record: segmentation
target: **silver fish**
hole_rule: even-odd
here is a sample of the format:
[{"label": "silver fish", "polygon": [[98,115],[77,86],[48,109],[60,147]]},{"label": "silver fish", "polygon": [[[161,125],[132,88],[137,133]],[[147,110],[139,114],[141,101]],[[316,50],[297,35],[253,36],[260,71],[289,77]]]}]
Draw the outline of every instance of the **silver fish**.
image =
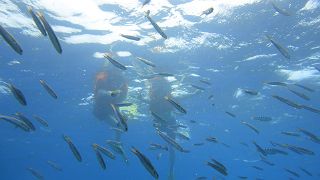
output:
[{"label": "silver fish", "polygon": [[204,11],[203,11],[201,15],[208,15],[212,13],[214,9],[214,8],[211,7],[209,8]]},{"label": "silver fish", "polygon": [[0,25],[0,34],[3,38],[11,47],[15,52],[21,55],[22,55],[23,51],[22,49],[18,43],[12,35],[8,32]]},{"label": "silver fish", "polygon": [[150,3],[151,0],[146,0],[142,3],[142,7],[143,6],[147,4]]},{"label": "silver fish", "polygon": [[141,38],[134,36],[130,35],[120,34],[120,36],[124,37],[124,38],[136,41],[139,41]]},{"label": "silver fish", "polygon": [[69,147],[76,159],[80,162],[82,161],[82,158],[79,152],[76,147],[71,140],[71,138],[65,135],[63,135],[63,138],[69,146]]},{"label": "silver fish", "polygon": [[308,87],[300,84],[294,83],[294,85],[301,88],[310,92],[314,92],[315,90]]},{"label": "silver fish", "polygon": [[181,146],[173,139],[166,134],[160,131],[157,132],[159,136],[169,144],[175,148],[179,151],[182,152],[187,152],[185,153],[189,152],[189,151],[182,148],[182,146]]},{"label": "silver fish", "polygon": [[156,65],[150,61],[140,57],[137,57],[137,59],[147,65],[151,66],[152,67],[156,67]]},{"label": "silver fish", "polygon": [[59,98],[58,97],[51,87],[43,80],[40,80],[40,83],[47,92],[55,99]]},{"label": "silver fish", "polygon": [[40,117],[36,115],[33,115],[34,119],[35,119],[43,125],[43,126],[48,127],[48,125],[47,121]]},{"label": "silver fish", "polygon": [[47,35],[46,31],[41,22],[34,12],[33,11],[32,7],[30,6],[27,7],[29,13],[31,14],[33,20],[38,28],[42,34],[43,36],[47,36]]},{"label": "silver fish", "polygon": [[251,129],[258,134],[259,134],[259,130],[252,125],[246,122],[242,121],[241,123],[245,125]]},{"label": "silver fish", "polygon": [[159,176],[156,170],[149,159],[138,150],[134,147],[131,147],[131,149],[132,153],[133,153],[138,157],[140,161],[148,172],[156,179],[159,179]]},{"label": "silver fish", "polygon": [[105,155],[112,159],[115,159],[115,156],[112,152],[105,148],[99,145],[94,143],[92,146],[99,151]]},{"label": "silver fish", "polygon": [[167,36],[163,31],[157,24],[155,21],[153,21],[149,15],[150,13],[150,11],[147,11],[145,14],[145,15],[156,31],[165,39],[167,39]]},{"label": "silver fish", "polygon": [[276,95],[272,95],[272,97],[284,103],[297,109],[301,109],[302,107],[302,106],[292,101],[282,97]]},{"label": "silver fish", "polygon": [[35,131],[36,128],[35,127],[31,121],[25,116],[21,113],[17,112],[16,114],[15,112],[15,116],[26,124],[31,130]]},{"label": "silver fish", "polygon": [[291,16],[291,14],[285,10],[280,8],[272,1],[271,2],[271,3],[274,9],[279,13],[285,16]]},{"label": "silver fish", "polygon": [[17,127],[18,127],[27,132],[31,131],[30,127],[23,121],[19,119],[13,117],[2,115],[0,115],[0,121],[1,119],[6,121],[16,126]]},{"label": "silver fish", "polygon": [[21,105],[22,105],[26,106],[27,104],[25,97],[21,91],[13,85],[8,83],[5,84],[9,87],[9,88],[11,92]]},{"label": "silver fish", "polygon": [[125,162],[126,163],[128,163],[129,162],[127,157],[122,146],[121,142],[111,140],[107,140],[107,143],[113,151],[121,155]]},{"label": "silver fish", "polygon": [[165,99],[166,100],[171,104],[180,112],[184,114],[188,113],[187,112],[184,108],[174,101],[174,100],[167,96],[164,97]]},{"label": "silver fish", "polygon": [[285,58],[289,59],[291,58],[289,53],[287,49],[274,40],[271,36],[266,35],[267,39],[269,39],[269,40],[278,50]]},{"label": "silver fish", "polygon": [[58,171],[62,171],[62,168],[56,163],[52,161],[48,160],[47,163],[54,169]]},{"label": "silver fish", "polygon": [[311,99],[306,95],[302,93],[289,89],[288,90],[301,98],[308,101]]},{"label": "silver fish", "polygon": [[127,70],[127,68],[123,65],[117,61],[112,58],[111,57],[110,55],[106,53],[105,55],[104,53],[104,57],[109,60],[109,62],[115,66],[116,67],[122,70]]},{"label": "silver fish", "polygon": [[31,172],[31,174],[35,177],[40,180],[43,180],[44,178],[44,176],[40,174],[40,172],[34,169],[29,167],[29,168],[26,169],[30,172]]},{"label": "silver fish", "polygon": [[62,49],[58,39],[53,30],[49,24],[46,20],[43,14],[39,12],[37,14],[45,28],[52,43],[57,52],[61,54],[62,53]]},{"label": "silver fish", "polygon": [[119,109],[119,108],[112,104],[111,105],[111,106],[115,115],[115,116],[118,121],[122,126],[124,129],[124,131],[128,131],[128,126],[124,115],[122,115],[122,114]]},{"label": "silver fish", "polygon": [[102,156],[97,148],[97,146],[93,146],[95,145],[92,146],[95,153],[98,161],[101,167],[101,168],[105,170],[106,169],[106,165]]}]

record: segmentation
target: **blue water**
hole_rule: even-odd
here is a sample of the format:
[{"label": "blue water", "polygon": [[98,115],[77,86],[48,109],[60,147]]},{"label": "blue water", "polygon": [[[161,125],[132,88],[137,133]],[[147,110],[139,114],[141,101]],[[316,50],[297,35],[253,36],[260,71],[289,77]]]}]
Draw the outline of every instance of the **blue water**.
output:
[{"label": "blue water", "polygon": [[[256,0],[222,1],[157,1],[153,0],[143,7],[140,1],[68,1],[34,0],[26,1],[1,0],[0,25],[13,35],[23,49],[23,55],[18,54],[0,37],[0,114],[11,116],[17,112],[21,112],[31,120],[37,128],[35,132],[26,132],[2,120],[0,122],[0,179],[36,179],[26,168],[33,168],[46,179],[153,179],[130,149],[133,145],[149,159],[159,174],[159,179],[167,179],[169,170],[169,151],[148,149],[151,142],[171,147],[156,132],[149,109],[149,95],[151,90],[149,81],[142,76],[157,72],[168,72],[176,76],[167,79],[172,87],[173,98],[188,112],[185,116],[174,110],[171,115],[176,121],[188,127],[184,132],[190,135],[190,141],[175,137],[176,141],[190,153],[175,152],[174,179],[195,179],[202,176],[212,179],[238,179],[243,176],[253,179],[299,179],[287,172],[286,168],[299,174],[301,179],[319,179],[320,145],[312,141],[297,128],[304,128],[320,137],[319,114],[303,109],[295,109],[275,99],[271,95],[279,95],[300,104],[318,108],[320,73],[314,68],[319,66],[320,40],[319,36],[320,20],[320,2],[316,0],[306,0],[296,1],[290,0],[274,1],[278,6],[290,12],[292,16],[285,16],[276,12],[269,2]],[[114,139],[114,132],[106,122],[97,119],[93,114],[93,98],[96,74],[104,69],[106,64],[112,69],[119,70],[98,55],[106,52],[111,53],[113,58],[125,65],[128,69],[122,73],[126,80],[129,88],[126,101],[136,104],[138,113],[128,116],[128,131],[121,134],[121,141],[130,163],[125,163],[120,155],[115,153],[116,159],[112,160],[105,156],[106,170],[101,169],[91,145],[97,143],[109,149],[105,140]],[[48,37],[43,37],[34,24],[25,5],[31,5],[35,11],[41,11],[49,23],[53,27],[62,47],[62,55],[56,52]],[[266,156],[267,160],[276,165],[270,166],[262,162],[253,141],[257,142],[263,148],[275,148],[285,151],[288,155],[276,154]],[[298,154],[286,148],[271,145],[270,141],[302,147],[314,151],[314,155]],[[22,107],[4,83],[12,83],[23,92],[28,104]],[[309,97],[309,101],[302,99],[281,86],[271,86],[264,84],[271,81],[279,81],[288,83],[290,88]],[[206,164],[212,158],[219,160],[227,169],[228,175],[224,176]],[[286,59],[264,35],[270,35],[290,52],[291,59]],[[68,135],[81,154],[83,161],[78,162],[61,135]],[[147,10],[151,11],[150,16],[164,31],[169,38],[165,40],[158,34],[144,15]],[[54,90],[58,96],[57,100],[53,99],[38,82],[43,78]],[[153,69],[136,60],[136,57],[142,57],[153,62],[157,67]],[[31,116],[38,115],[46,119],[50,127],[44,127]],[[137,42],[120,37],[120,33],[138,36],[142,39]],[[272,117],[272,121],[264,122],[253,120],[253,116],[265,116]],[[54,169],[46,162],[49,160],[55,162],[63,169],[61,172]],[[240,122],[249,122],[261,132],[257,135],[253,130]],[[213,13],[206,16],[200,14],[211,6],[215,9]],[[259,92],[256,96],[243,93],[242,89],[249,89]],[[293,85],[295,82],[315,90],[310,92]],[[288,136],[280,133],[284,131],[297,132],[299,137]],[[206,137],[216,137],[219,143],[207,142]],[[205,91],[198,91],[189,84],[205,87]],[[311,172],[312,177],[301,171],[301,167]],[[206,79],[211,85],[201,84],[200,79]],[[228,115],[225,111],[235,114],[235,118]],[[251,166],[262,167],[262,172]],[[201,146],[195,146],[194,143],[205,143]],[[207,99],[212,94],[214,99]]]}]

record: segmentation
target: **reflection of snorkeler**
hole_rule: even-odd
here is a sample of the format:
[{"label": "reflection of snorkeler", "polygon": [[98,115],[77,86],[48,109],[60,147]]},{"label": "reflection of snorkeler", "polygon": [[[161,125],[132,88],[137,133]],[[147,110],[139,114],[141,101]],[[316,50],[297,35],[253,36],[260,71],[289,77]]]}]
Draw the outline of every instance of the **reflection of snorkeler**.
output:
[{"label": "reflection of snorkeler", "polygon": [[[114,113],[112,109],[111,104],[115,104],[123,102],[127,98],[128,87],[125,79],[121,71],[113,67],[108,66],[104,70],[97,73],[95,81],[94,94],[94,103],[93,114],[99,119],[105,121],[112,127],[118,127],[117,121],[115,119]],[[119,140],[119,134],[116,134],[116,139]]]},{"label": "reflection of snorkeler", "polygon": [[[150,79],[150,84],[151,84],[149,93],[150,97],[150,111],[160,116],[164,121],[158,122],[154,122],[159,125],[157,126],[161,132],[165,132],[165,133],[174,140],[176,136],[175,133],[177,129],[172,128],[170,127],[175,127],[176,123],[176,121],[173,115],[172,114],[173,110],[174,110],[172,105],[171,105],[166,101],[164,97],[166,96],[170,96],[171,94],[171,87],[168,81],[162,77],[155,77],[157,78]],[[173,179],[174,177],[174,169],[175,153],[172,147],[170,145],[169,147],[169,179]]]}]

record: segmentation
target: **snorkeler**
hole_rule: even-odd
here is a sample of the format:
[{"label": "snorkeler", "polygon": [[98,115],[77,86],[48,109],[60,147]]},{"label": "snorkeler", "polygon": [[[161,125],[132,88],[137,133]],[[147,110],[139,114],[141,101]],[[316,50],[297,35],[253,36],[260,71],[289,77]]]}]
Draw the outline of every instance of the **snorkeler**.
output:
[{"label": "snorkeler", "polygon": [[[117,121],[112,108],[112,104],[122,103],[127,97],[128,87],[125,79],[121,71],[111,66],[107,66],[101,71],[97,73],[95,78],[94,95],[94,102],[93,113],[99,120],[106,121],[111,127],[115,128],[119,127],[118,121]],[[116,140],[119,140],[120,136],[119,132],[116,132]]]},{"label": "snorkeler", "polygon": [[[176,138],[176,134],[174,133],[178,130],[175,128],[167,128],[170,127],[176,127],[177,122],[172,114],[173,110],[174,112],[174,107],[168,103],[166,99],[163,97],[172,95],[171,94],[171,87],[169,83],[165,78],[161,77],[156,77],[149,80],[150,84],[150,88],[149,95],[150,98],[149,107],[152,114],[161,118],[161,120],[157,120],[156,117],[154,123],[156,128],[162,132],[165,132],[170,138],[174,139]],[[174,179],[174,169],[175,157],[175,153],[174,149],[170,146],[169,147],[169,175],[168,179]]]}]

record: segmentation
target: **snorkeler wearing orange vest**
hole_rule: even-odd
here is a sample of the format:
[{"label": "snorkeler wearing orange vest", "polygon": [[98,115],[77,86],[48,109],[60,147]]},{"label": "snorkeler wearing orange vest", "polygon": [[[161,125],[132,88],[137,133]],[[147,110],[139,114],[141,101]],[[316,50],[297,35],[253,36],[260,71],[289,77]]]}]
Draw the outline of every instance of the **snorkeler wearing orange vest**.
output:
[{"label": "snorkeler wearing orange vest", "polygon": [[[117,121],[112,108],[111,104],[115,104],[123,102],[127,98],[128,87],[125,79],[122,73],[122,71],[115,68],[110,65],[103,70],[97,73],[96,75],[94,89],[94,100],[93,115],[100,120],[106,121],[111,127],[118,127]],[[118,138],[119,135],[115,135],[117,140]]]},{"label": "snorkeler wearing orange vest", "polygon": [[[150,88],[149,95],[150,99],[149,106],[150,111],[163,119],[163,121],[157,122],[155,119],[154,123],[157,129],[165,133],[174,140],[176,137],[176,133],[174,133],[178,130],[175,128],[177,123],[174,116],[173,115],[174,107],[168,103],[168,101],[163,97],[167,96],[171,96],[171,90],[172,92],[171,86],[167,80],[165,78],[161,77],[156,77],[149,80],[150,84]],[[169,180],[174,179],[174,169],[175,157],[175,153],[174,149],[170,146],[168,147],[169,153],[169,173],[168,178]]]}]

